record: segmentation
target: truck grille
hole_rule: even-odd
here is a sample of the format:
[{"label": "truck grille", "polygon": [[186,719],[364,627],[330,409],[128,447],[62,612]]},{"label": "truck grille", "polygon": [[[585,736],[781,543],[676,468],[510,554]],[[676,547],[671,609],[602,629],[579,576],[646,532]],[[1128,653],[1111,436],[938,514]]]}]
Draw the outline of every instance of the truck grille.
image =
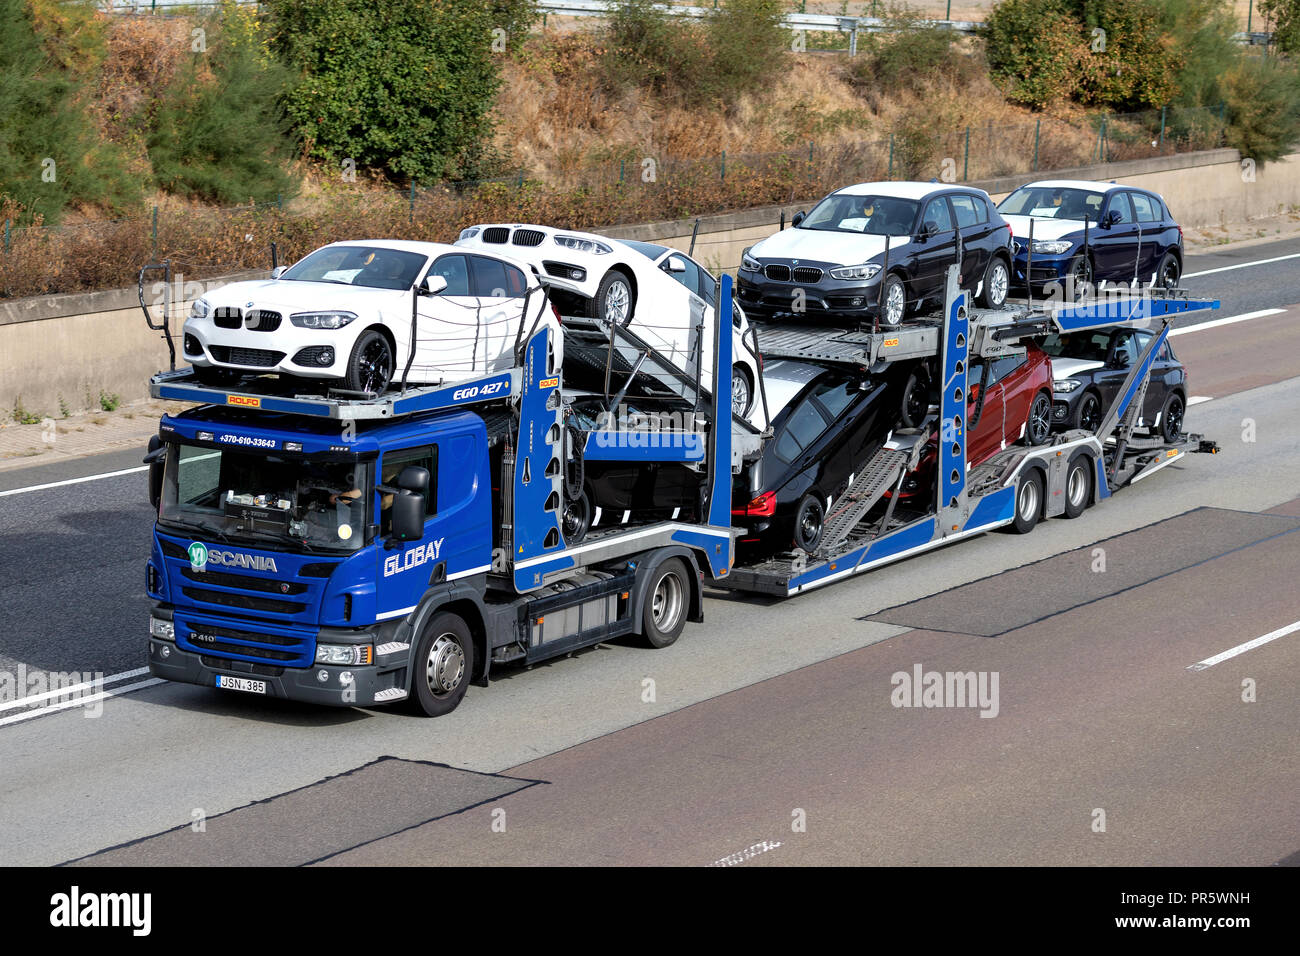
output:
[{"label": "truck grille", "polygon": [[198,573],[191,568],[186,568],[182,573],[187,578],[199,584],[216,585],[226,587],[289,595],[303,594],[307,589],[307,584],[283,582],[277,580],[230,573],[206,570]]},{"label": "truck grille", "polygon": [[539,246],[545,238],[545,234],[539,230],[527,229],[520,229],[515,231],[511,241],[513,245],[524,247],[532,247]]},{"label": "truck grille", "polygon": [[485,229],[482,235],[484,243],[505,244],[509,238],[509,232],[508,228],[496,226]]},{"label": "truck grille", "polygon": [[775,264],[770,264],[764,267],[764,275],[769,279],[776,281],[789,281],[790,277],[790,266]]},{"label": "truck grille", "polygon": [[820,268],[802,267],[797,267],[793,269],[793,278],[795,282],[804,283],[816,283],[822,280],[823,272]]},{"label": "truck grille", "polygon": [[183,587],[182,591],[185,596],[195,601],[227,607],[271,613],[293,615],[302,612],[307,606],[302,603],[217,591],[205,588],[191,587]]},{"label": "truck grille", "polygon": [[285,668],[280,666],[253,663],[214,657],[205,654],[200,656],[202,663],[209,668],[223,670],[228,672],[245,673],[265,677],[279,677],[283,675]]},{"label": "truck grille", "polygon": [[220,346],[211,346],[210,350],[216,361],[227,364],[250,367],[273,367],[283,360],[285,353],[278,351]]}]

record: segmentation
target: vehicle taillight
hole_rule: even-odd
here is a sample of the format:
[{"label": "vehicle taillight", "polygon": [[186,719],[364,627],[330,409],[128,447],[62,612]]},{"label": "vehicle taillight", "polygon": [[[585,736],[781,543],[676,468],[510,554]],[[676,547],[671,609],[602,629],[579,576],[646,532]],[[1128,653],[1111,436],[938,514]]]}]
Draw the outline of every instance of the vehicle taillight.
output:
[{"label": "vehicle taillight", "polygon": [[775,492],[771,491],[762,494],[754,499],[743,509],[733,509],[732,513],[736,515],[753,516],[772,516],[775,511]]}]

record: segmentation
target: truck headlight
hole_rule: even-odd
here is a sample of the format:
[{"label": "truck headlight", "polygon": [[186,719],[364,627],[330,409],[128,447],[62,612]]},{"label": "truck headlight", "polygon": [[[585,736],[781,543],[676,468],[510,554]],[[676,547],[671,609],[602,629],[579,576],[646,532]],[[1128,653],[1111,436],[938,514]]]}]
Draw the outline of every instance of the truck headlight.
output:
[{"label": "truck headlight", "polygon": [[604,243],[575,236],[561,235],[554,235],[554,243],[567,249],[597,255],[609,254],[613,251],[612,247]]},{"label": "truck headlight", "polygon": [[853,266],[831,269],[829,273],[832,278],[841,279],[869,279],[875,276],[880,270],[880,264],[861,264]]},{"label": "truck headlight", "polygon": [[761,270],[761,264],[749,254],[749,249],[742,251],[742,258],[741,265],[742,269],[746,271],[757,272]]},{"label": "truck headlight", "polygon": [[1053,385],[1053,391],[1057,393],[1069,393],[1074,391],[1081,387],[1082,382],[1072,379],[1067,379],[1063,380],[1054,380]]},{"label": "truck headlight", "polygon": [[291,322],[294,326],[310,329],[317,329],[334,330],[342,328],[357,318],[355,313],[343,311],[328,311],[324,312],[298,313],[290,316]]},{"label": "truck headlight", "polygon": [[365,644],[349,644],[343,645],[317,644],[316,663],[353,666],[371,664],[373,659],[373,650],[371,645]]},{"label": "truck headlight", "polygon": [[175,641],[174,625],[173,621],[151,616],[150,621],[150,636],[160,640],[171,641]]},{"label": "truck headlight", "polygon": [[1033,246],[1033,252],[1052,255],[1060,255],[1069,252],[1073,245],[1073,243],[1067,240],[1045,240],[1043,241],[1034,241]]},{"label": "truck headlight", "polygon": [[210,305],[205,298],[200,297],[193,302],[189,314],[190,318],[195,318],[200,319],[208,317],[211,311]]},{"label": "truck headlight", "polygon": [[479,226],[473,226],[462,230],[459,234],[458,241],[473,238],[481,231]]}]

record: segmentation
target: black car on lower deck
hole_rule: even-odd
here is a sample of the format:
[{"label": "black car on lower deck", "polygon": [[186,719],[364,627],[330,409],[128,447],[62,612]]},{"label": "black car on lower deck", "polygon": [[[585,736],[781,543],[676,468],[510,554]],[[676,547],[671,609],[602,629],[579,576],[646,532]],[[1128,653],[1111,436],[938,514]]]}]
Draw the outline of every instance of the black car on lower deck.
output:
[{"label": "black car on lower deck", "polygon": [[[1053,427],[1057,430],[1076,428],[1094,430],[1117,397],[1125,379],[1155,334],[1146,329],[1118,328],[1049,335],[1041,346],[1051,357],[1053,373]],[[1138,425],[1169,442],[1174,442],[1181,433],[1189,393],[1186,371],[1167,339],[1155,357]]]},{"label": "black car on lower deck", "polygon": [[878,451],[900,420],[906,385],[912,370],[907,362],[890,363],[885,372],[874,375],[783,360],[768,363],[764,371],[764,384],[773,419],[773,437],[765,444],[761,457],[737,478],[733,490],[732,521],[749,531],[739,539],[744,551],[776,553],[796,547],[812,552],[819,546],[828,507],[846,490],[852,477]]}]

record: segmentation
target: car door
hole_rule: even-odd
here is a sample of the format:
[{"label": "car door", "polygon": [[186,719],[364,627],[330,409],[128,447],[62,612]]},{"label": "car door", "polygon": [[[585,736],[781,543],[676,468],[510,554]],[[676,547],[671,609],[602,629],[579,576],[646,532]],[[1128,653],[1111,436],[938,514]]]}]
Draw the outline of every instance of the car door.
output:
[{"label": "car door", "polygon": [[[980,386],[984,379],[985,360],[971,360],[967,378],[969,395],[967,409],[968,432],[967,443],[967,462],[976,465],[1001,450],[1005,427],[1005,417],[1002,384],[996,381],[994,368],[989,366],[987,380],[983,385],[983,400],[980,399]],[[975,418],[978,407],[979,417]]]},{"label": "car door", "polygon": [[1102,213],[1104,223],[1112,214],[1118,218],[1106,228],[1100,228],[1091,233],[1090,239],[1093,243],[1096,266],[1096,279],[1111,282],[1129,282],[1134,275],[1135,257],[1138,251],[1138,229],[1128,191],[1111,192],[1106,209]]},{"label": "car door", "polygon": [[[1168,342],[1162,344],[1152,363],[1149,381],[1144,399],[1142,413],[1142,425],[1150,425],[1160,413],[1171,388],[1176,384],[1179,369],[1172,360]],[[1148,347],[1153,337],[1153,333],[1139,330],[1135,334],[1138,356]]]},{"label": "car door", "polygon": [[516,267],[493,257],[472,255],[468,257],[471,273],[470,291],[477,304],[474,324],[464,330],[475,337],[472,344],[473,370],[477,372],[492,371],[513,365],[512,349],[520,330],[521,316],[527,284],[524,274]]},{"label": "car door", "polygon": [[956,253],[956,230],[951,210],[946,196],[940,195],[931,198],[925,205],[921,220],[921,230],[932,224],[939,230],[916,245],[913,291],[911,305],[917,300],[937,295],[942,296],[947,267],[954,262]]},{"label": "car door", "polygon": [[[411,370],[411,381],[428,381],[463,375],[473,362],[473,338],[466,335],[466,327],[473,323],[478,304],[472,293],[468,256],[455,252],[437,257],[429,267],[426,276],[446,279],[447,287],[435,296],[417,296],[416,348]],[[397,309],[389,323],[396,339],[394,380],[400,380],[405,367],[411,337],[409,296],[404,307]]]},{"label": "car door", "polygon": [[1119,390],[1140,353],[1136,331],[1131,329],[1118,329],[1113,332],[1107,358],[1104,367],[1095,372],[1093,382],[1101,396],[1103,413],[1108,410],[1119,395]]},{"label": "car door", "polygon": [[1133,206],[1139,232],[1140,244],[1138,276],[1140,282],[1144,284],[1152,283],[1159,258],[1163,250],[1161,243],[1162,222],[1163,212],[1159,200],[1148,194],[1134,191],[1129,194]]},{"label": "car door", "polygon": [[[701,274],[705,271],[689,257],[673,250],[659,264],[660,271],[679,285],[685,292],[684,309],[674,309],[671,314],[661,316],[657,310],[653,321],[647,316],[640,317],[641,325],[664,323],[657,331],[663,341],[661,346],[679,367],[694,373],[699,349],[703,349],[702,361],[705,368],[711,368],[712,309],[701,295],[702,282]],[[700,306],[690,307],[693,299],[705,306],[701,320],[693,322],[692,317],[700,313]],[[680,271],[674,271],[671,267],[675,259],[686,267]],[[701,343],[699,327],[702,323],[707,334]]]},{"label": "car door", "polygon": [[991,255],[993,244],[991,236],[994,231],[988,212],[987,205],[981,197],[965,193],[952,193],[949,198],[962,244],[963,256],[961,271],[961,282],[964,287],[973,289],[984,277]]},{"label": "car door", "polygon": [[1003,408],[1003,422],[1002,447],[1020,440],[1022,431],[1027,421],[1034,394],[1030,387],[1028,355],[1022,354],[1003,357],[994,361],[994,375],[1000,388]]}]

